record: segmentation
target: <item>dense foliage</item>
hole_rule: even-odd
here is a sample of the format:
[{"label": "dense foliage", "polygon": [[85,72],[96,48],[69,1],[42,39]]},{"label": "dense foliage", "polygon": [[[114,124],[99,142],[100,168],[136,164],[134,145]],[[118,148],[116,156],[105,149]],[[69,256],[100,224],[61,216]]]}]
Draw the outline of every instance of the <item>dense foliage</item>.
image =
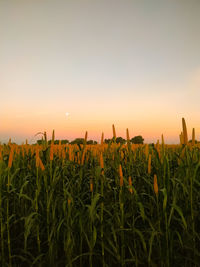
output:
[{"label": "dense foliage", "polygon": [[200,206],[200,150],[198,145],[161,145],[157,144],[153,146],[126,144],[76,145],[62,144],[55,145],[52,141],[52,145],[23,145],[19,146],[11,144],[0,146],[0,227],[1,231],[0,254],[0,266],[135,266],[199,266],[200,258],[200,218],[199,214]]}]

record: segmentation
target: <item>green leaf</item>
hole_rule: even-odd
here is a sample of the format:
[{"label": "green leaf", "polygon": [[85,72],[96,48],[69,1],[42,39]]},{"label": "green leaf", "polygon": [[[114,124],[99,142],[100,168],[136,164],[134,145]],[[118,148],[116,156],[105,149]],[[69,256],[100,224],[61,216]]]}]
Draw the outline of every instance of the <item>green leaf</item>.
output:
[{"label": "green leaf", "polygon": [[182,220],[182,222],[186,230],[187,230],[187,224],[185,219],[181,210],[177,205],[173,204],[174,209],[177,211],[180,216]]},{"label": "green leaf", "polygon": [[93,241],[92,246],[94,247],[96,243],[97,235],[97,231],[95,225],[93,228]]}]

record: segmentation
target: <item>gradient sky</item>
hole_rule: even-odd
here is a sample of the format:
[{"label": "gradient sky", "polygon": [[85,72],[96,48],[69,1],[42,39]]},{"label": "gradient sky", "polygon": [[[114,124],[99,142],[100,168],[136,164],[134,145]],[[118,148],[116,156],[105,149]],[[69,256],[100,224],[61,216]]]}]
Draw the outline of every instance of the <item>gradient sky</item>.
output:
[{"label": "gradient sky", "polygon": [[[141,135],[145,138],[145,142],[156,142],[163,132],[167,143],[174,143],[179,142],[178,136],[181,130],[181,118],[185,117],[190,137],[191,130],[194,126],[200,140],[200,17],[200,0],[171,0],[166,1],[156,0],[112,0],[53,0],[0,0],[0,142],[6,142],[10,136],[13,141],[20,143],[26,139],[33,142],[37,139],[34,135],[38,132],[46,130],[50,139],[53,128],[57,138],[67,139],[71,140],[76,137],[83,137],[87,129],[89,139],[99,140],[103,130],[106,139],[112,137],[112,124],[115,124],[117,135],[125,137],[126,128],[129,128],[130,136]],[[64,115],[69,111],[69,116]]]}]

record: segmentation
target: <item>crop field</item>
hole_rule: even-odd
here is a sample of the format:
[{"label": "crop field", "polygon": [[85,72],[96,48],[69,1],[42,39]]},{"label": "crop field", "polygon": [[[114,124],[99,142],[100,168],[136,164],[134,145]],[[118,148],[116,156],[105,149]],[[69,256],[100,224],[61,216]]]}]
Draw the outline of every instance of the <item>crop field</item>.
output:
[{"label": "crop field", "polygon": [[139,145],[130,143],[129,134],[127,129],[127,143],[122,145],[115,143],[116,133],[113,125],[113,141],[106,145],[102,134],[101,144],[93,145],[70,145],[54,144],[54,133],[49,146],[45,135],[43,144],[39,145],[17,145],[10,142],[5,145],[0,145],[0,266],[71,266],[95,267],[130,266],[200,266],[200,145],[195,143],[195,134],[193,129],[192,142],[188,142],[186,125],[183,118],[183,130],[180,136],[180,145],[166,145],[163,137],[161,143]]}]

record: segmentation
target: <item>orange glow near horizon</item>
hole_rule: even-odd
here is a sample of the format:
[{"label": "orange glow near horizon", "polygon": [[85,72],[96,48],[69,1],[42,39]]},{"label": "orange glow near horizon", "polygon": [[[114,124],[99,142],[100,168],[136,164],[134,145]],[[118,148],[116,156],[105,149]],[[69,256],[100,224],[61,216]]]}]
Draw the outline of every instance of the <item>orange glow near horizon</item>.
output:
[{"label": "orange glow near horizon", "polygon": [[[157,95],[142,101],[139,97],[135,97],[134,101],[130,101],[128,97],[116,97],[112,103],[109,99],[106,99],[99,104],[99,102],[89,104],[89,100],[85,103],[81,103],[81,100],[77,100],[75,106],[73,102],[65,105],[63,100],[46,103],[43,107],[40,103],[30,103],[29,108],[26,104],[25,107],[21,104],[19,109],[14,102],[10,101],[8,111],[4,113],[2,117],[0,117],[1,121],[0,141],[6,142],[10,137],[18,142],[22,142],[27,138],[30,140],[36,140],[35,133],[47,131],[49,139],[54,128],[56,134],[56,138],[72,140],[79,137],[84,137],[85,131],[88,130],[88,138],[99,141],[103,132],[106,139],[112,137],[112,124],[115,124],[117,135],[126,138],[126,128],[128,128],[130,133],[130,138],[138,135],[142,135],[146,143],[156,142],[163,133],[166,143],[179,143],[179,135],[182,130],[181,118],[185,117],[188,128],[188,136],[192,131],[192,127],[196,128],[197,139],[199,130],[198,123],[199,119],[197,114],[193,113],[192,120],[181,112],[181,108],[177,105],[173,106],[170,102],[170,99],[165,98],[166,102],[161,102]],[[65,115],[68,111],[68,116]],[[81,107],[79,110],[77,107]],[[67,106],[67,108],[62,107]]]},{"label": "orange glow near horizon", "polygon": [[[122,121],[118,120],[114,122],[109,119],[93,121],[73,119],[67,118],[63,115],[61,118],[57,117],[52,120],[50,119],[46,121],[40,118],[32,116],[30,119],[24,118],[19,118],[14,120],[8,117],[5,120],[3,126],[2,134],[7,136],[7,142],[10,136],[13,141],[24,142],[26,138],[31,142],[34,142],[42,137],[40,135],[34,136],[39,132],[47,132],[48,139],[51,139],[52,130],[54,129],[56,139],[67,139],[71,141],[76,138],[84,137],[85,131],[88,131],[88,140],[90,139],[100,141],[102,132],[104,132],[104,139],[112,138],[112,124],[114,123],[117,135],[126,138],[126,128],[128,128],[131,138],[137,135],[142,135],[145,143],[155,142],[159,139],[160,141],[162,133],[166,143],[179,143],[179,135],[182,129],[181,118],[165,122],[166,125],[163,129],[163,121],[161,117],[159,121],[153,120],[148,121],[148,124],[144,119],[140,121],[138,120]],[[188,124],[188,134],[190,139],[193,125]],[[196,127],[196,131],[200,130]],[[198,131],[197,136],[198,138]]]}]

